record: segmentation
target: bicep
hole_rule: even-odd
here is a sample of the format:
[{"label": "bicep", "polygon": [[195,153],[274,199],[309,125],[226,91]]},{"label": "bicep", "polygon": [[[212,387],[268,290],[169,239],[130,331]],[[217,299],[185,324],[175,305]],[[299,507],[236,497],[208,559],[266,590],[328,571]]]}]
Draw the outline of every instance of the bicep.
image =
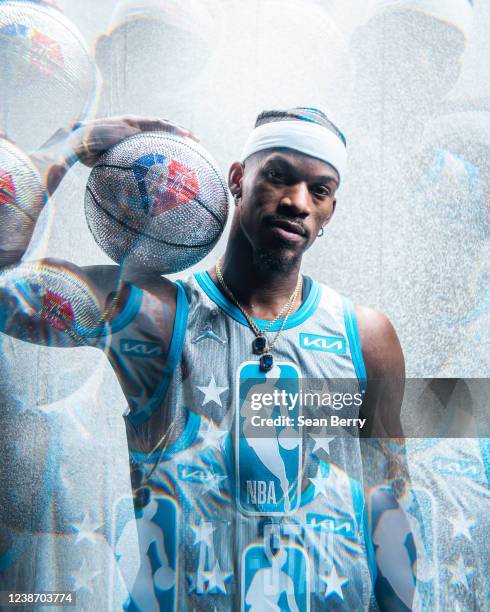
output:
[{"label": "bicep", "polygon": [[405,368],[403,352],[396,331],[390,322],[383,314],[360,306],[356,307],[361,345],[368,381],[366,394],[362,409],[364,415],[368,420],[369,427],[367,431],[371,436],[376,435],[396,437],[402,437],[400,415],[404,392],[405,378]]},{"label": "bicep", "polygon": [[130,444],[133,450],[142,450],[155,445],[151,442],[164,432],[168,415],[163,414],[164,402],[169,384],[180,359],[187,320],[187,301],[183,289],[171,284],[157,291],[132,287],[125,308],[113,322],[108,356],[128,403],[127,428]]}]

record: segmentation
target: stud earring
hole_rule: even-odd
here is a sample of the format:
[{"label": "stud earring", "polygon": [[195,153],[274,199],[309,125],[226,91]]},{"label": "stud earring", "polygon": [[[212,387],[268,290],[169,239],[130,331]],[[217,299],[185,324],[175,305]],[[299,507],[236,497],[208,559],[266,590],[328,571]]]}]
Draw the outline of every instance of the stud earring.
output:
[{"label": "stud earring", "polygon": [[318,237],[322,237],[324,233],[324,227],[322,226],[317,236]]},{"label": "stud earring", "polygon": [[239,204],[240,194],[238,193],[233,194],[233,195],[235,206],[238,206]]}]

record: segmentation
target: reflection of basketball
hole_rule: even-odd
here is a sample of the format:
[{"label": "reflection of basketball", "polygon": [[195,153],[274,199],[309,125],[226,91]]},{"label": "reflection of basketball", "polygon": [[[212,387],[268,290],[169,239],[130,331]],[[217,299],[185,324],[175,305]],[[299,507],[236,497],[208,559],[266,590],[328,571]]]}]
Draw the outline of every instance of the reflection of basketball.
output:
[{"label": "reflection of basketball", "polygon": [[7,140],[0,138],[0,222],[3,240],[2,249],[8,252],[4,258],[0,253],[0,264],[10,263],[8,253],[23,252],[27,245],[25,235],[29,236],[33,221],[37,217],[45,202],[45,195],[38,172],[33,166],[27,156],[19,149]]},{"label": "reflection of basketball", "polygon": [[0,64],[2,68],[0,74],[0,129],[25,150],[41,146],[58,128],[68,126],[71,122],[82,118],[94,83],[95,70],[86,43],[74,25],[57,9],[40,3],[17,0],[0,1]]},{"label": "reflection of basketball", "polygon": [[95,297],[85,282],[70,269],[37,262],[23,262],[16,266],[6,268],[0,272],[0,286],[3,298],[1,306],[4,313],[1,331],[8,333],[11,328],[16,330],[15,336],[19,336],[21,330],[25,331],[27,340],[30,333],[29,327],[25,322],[34,316],[53,329],[67,333],[77,343],[82,345],[91,343],[89,338],[100,335],[103,330],[103,318]]},{"label": "reflection of basketball", "polygon": [[214,246],[222,233],[228,213],[228,193],[223,177],[215,162],[204,149],[193,141],[162,132],[139,134],[124,140],[105,153],[96,164],[89,178],[85,201],[87,221],[97,243],[117,263],[126,262],[165,273],[177,272],[193,265],[206,256]]}]

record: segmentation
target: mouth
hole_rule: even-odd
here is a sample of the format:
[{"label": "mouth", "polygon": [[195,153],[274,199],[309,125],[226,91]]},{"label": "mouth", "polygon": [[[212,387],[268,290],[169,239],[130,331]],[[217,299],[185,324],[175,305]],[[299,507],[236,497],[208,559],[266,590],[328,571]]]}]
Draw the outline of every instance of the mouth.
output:
[{"label": "mouth", "polygon": [[297,223],[291,221],[279,219],[272,219],[268,224],[275,236],[276,236],[286,242],[295,243],[302,242],[307,238],[305,229]]}]

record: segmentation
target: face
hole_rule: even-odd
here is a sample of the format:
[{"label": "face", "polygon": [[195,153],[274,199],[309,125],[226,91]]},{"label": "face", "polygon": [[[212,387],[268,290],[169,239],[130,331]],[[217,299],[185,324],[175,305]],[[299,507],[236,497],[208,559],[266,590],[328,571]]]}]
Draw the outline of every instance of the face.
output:
[{"label": "face", "polygon": [[340,179],[335,169],[327,163],[300,153],[285,149],[277,149],[254,154],[243,165],[237,162],[230,168],[230,188],[233,194],[239,194],[239,204],[233,226],[243,234],[250,244],[257,262],[284,271],[299,262],[304,252],[312,245],[321,229],[330,221],[336,206],[335,193]]}]

